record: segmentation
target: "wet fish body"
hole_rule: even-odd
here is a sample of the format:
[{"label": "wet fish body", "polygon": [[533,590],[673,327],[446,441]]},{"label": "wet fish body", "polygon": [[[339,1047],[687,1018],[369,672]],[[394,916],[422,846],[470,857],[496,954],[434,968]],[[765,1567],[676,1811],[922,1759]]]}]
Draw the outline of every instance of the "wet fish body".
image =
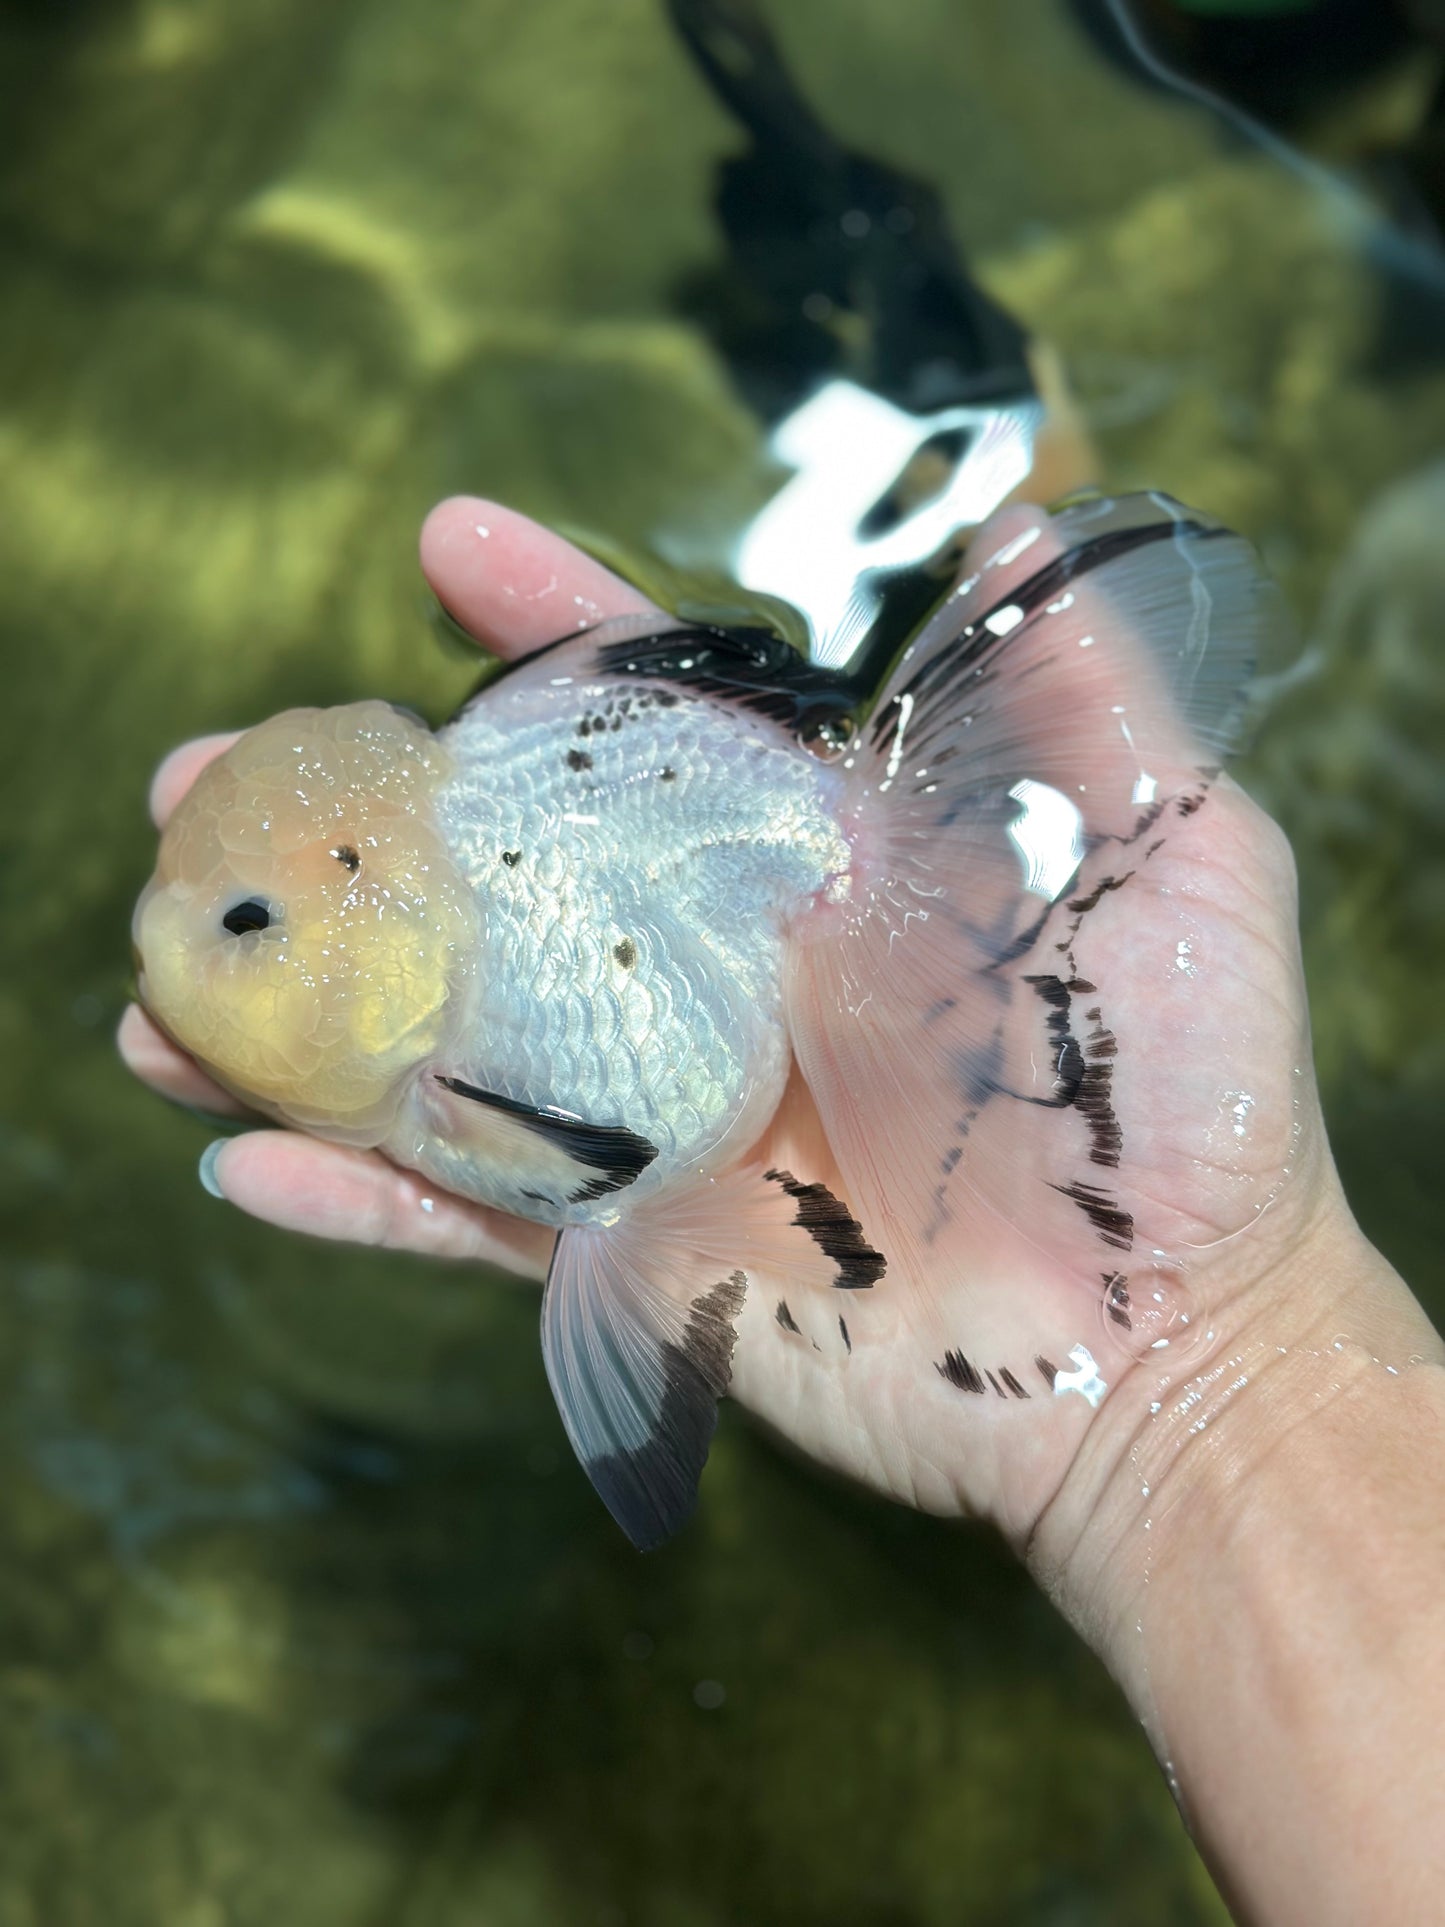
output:
[{"label": "wet fish body", "polygon": [[[856,1368],[848,1308],[863,1294],[928,1294],[931,1275],[972,1267],[983,1335],[995,1280],[1063,1275],[1123,1316],[1136,1212],[1111,1087],[1113,1046],[1102,991],[1071,965],[1070,933],[1150,848],[1217,770],[1273,599],[1245,543],[1158,495],[1085,503],[1004,542],[922,629],[875,694],[815,668],[775,637],[629,621],[558,643],[502,675],[436,737],[383,704],[288,714],[252,732],[202,777],[169,826],[135,925],[144,1000],[160,1024],[232,1088],[286,1123],[383,1152],[458,1194],[560,1228],[543,1306],[543,1353],[567,1432],[594,1484],[636,1544],[664,1539],[690,1510],[749,1292],[777,1295],[779,1343],[799,1341],[798,1306],[823,1306],[838,1371]],[[796,1066],[828,1134],[831,1181],[769,1165],[758,1150]],[[976,1345],[948,1334],[918,1371],[1021,1402],[1060,1371],[1046,1351],[979,1371]]]}]

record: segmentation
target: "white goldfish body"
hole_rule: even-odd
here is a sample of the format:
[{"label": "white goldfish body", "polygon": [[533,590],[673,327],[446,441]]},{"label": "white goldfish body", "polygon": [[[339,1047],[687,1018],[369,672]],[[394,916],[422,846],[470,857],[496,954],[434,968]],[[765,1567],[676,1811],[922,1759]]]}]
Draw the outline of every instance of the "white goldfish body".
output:
[{"label": "white goldfish body", "polygon": [[[1157,1272],[1168,1238],[1133,1179],[1107,986],[1084,976],[1073,953],[1085,922],[1113,891],[1148,889],[1147,863],[1217,774],[1261,637],[1279,606],[1244,542],[1163,496],[1083,502],[1005,544],[933,614],[874,693],[805,661],[778,638],[627,619],[550,646],[496,679],[438,734],[382,702],[286,713],[250,732],[205,771],[170,821],[134,923],[142,1000],[162,1027],[236,1094],[297,1129],[381,1152],[457,1194],[560,1229],[543,1305],[543,1354],[567,1432],[591,1479],[635,1544],[659,1543],[690,1511],[749,1294],[775,1295],[777,1341],[825,1352],[838,1373],[864,1368],[865,1305],[928,1292],[941,1271],[971,1280],[972,1330],[941,1329],[919,1370],[955,1393],[1018,1408],[1070,1384],[1093,1400],[1108,1382],[1077,1336],[1081,1303],[1100,1311],[1098,1349],[1129,1343],[1135,1261]],[[817,1104],[841,1185],[768,1167],[756,1153],[795,1065]],[[1033,1291],[1037,1343],[995,1356],[993,1303]]]}]

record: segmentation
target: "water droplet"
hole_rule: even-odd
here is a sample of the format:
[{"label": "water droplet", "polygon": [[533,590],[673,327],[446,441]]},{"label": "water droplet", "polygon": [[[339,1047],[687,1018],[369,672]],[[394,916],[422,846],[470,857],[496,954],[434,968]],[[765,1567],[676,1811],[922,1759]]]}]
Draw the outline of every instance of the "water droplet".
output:
[{"label": "water droplet", "polygon": [[1207,1308],[1199,1304],[1180,1264],[1161,1255],[1123,1276],[1122,1285],[1117,1283],[1100,1299],[1099,1316],[1112,1341],[1137,1358],[1152,1354],[1182,1355],[1198,1348],[1207,1320]]}]

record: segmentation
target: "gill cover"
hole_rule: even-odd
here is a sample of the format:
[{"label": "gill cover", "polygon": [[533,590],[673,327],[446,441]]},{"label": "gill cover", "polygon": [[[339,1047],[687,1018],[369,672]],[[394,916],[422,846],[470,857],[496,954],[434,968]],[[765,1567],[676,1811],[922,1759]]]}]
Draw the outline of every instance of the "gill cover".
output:
[{"label": "gill cover", "polygon": [[430,800],[447,767],[445,754],[425,728],[382,702],[364,702],[337,708],[288,711],[250,731],[203,772],[163,832],[156,871],[137,907],[134,924],[142,1001],[165,1030],[236,1092],[274,1109],[292,1122],[364,1143],[384,1136],[402,1077],[440,1045],[451,1002],[475,952],[478,907],[440,838]]}]

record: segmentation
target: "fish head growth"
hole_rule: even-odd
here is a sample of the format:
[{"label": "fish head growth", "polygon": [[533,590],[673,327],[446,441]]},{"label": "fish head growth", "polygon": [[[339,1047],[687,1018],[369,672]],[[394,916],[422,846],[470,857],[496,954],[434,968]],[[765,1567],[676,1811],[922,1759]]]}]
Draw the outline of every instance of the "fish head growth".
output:
[{"label": "fish head growth", "polygon": [[138,902],[133,925],[141,1001],[163,1029],[232,1091],[293,1123],[359,1143],[384,1137],[410,1074],[443,1046],[455,1021],[460,989],[477,949],[478,905],[450,857],[433,815],[432,796],[447,770],[447,754],[422,724],[379,701],[328,709],[288,711],[250,731],[205,769],[166,825],[154,874]]}]

